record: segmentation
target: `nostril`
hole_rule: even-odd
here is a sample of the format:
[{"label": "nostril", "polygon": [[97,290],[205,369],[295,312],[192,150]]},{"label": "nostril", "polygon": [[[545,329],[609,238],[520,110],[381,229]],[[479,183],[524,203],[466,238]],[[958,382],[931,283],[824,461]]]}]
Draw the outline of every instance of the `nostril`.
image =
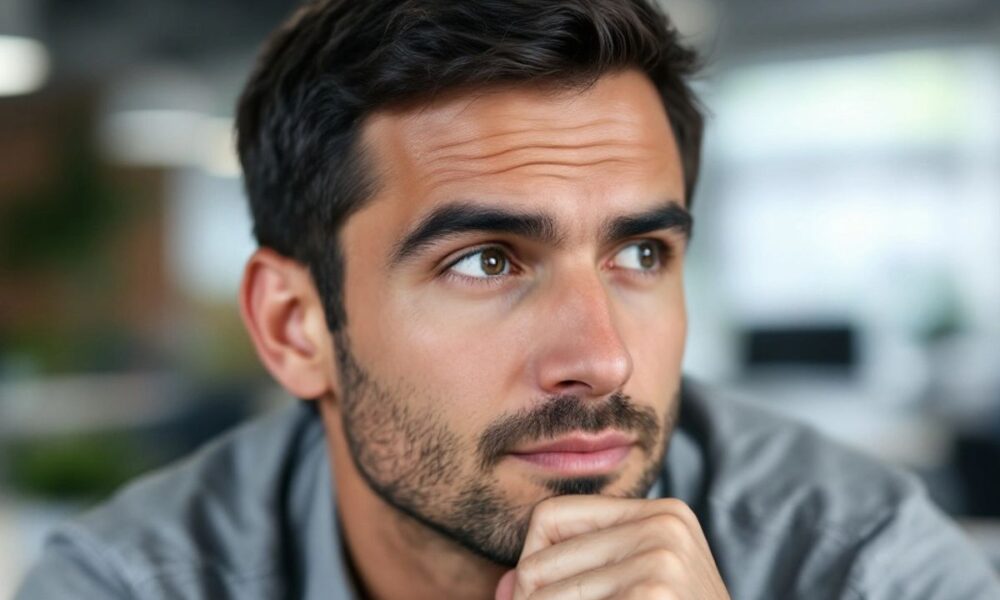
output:
[{"label": "nostril", "polygon": [[570,380],[558,382],[553,391],[559,395],[589,396],[593,394],[594,390],[592,386],[582,381]]}]

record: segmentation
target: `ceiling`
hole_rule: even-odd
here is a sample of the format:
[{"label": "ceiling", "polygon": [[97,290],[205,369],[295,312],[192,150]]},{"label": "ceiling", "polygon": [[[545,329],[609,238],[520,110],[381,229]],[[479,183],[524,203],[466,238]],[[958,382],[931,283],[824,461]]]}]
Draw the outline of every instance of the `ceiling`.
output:
[{"label": "ceiling", "polygon": [[[53,56],[54,81],[92,80],[105,81],[121,74],[153,68],[175,68],[194,73],[227,90],[223,95],[232,97],[245,76],[255,50],[268,33],[300,2],[289,0],[0,0],[0,33],[15,26],[43,39]],[[984,0],[659,0],[700,47],[718,59],[743,58],[763,52],[893,36],[946,34],[950,32],[1000,37],[1000,1]]]}]

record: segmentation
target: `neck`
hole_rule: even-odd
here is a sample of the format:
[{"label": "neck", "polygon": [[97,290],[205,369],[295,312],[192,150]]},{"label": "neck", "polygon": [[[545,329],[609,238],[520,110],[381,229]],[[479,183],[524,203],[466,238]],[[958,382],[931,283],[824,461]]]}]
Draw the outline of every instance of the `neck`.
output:
[{"label": "neck", "polygon": [[335,484],[343,545],[353,565],[359,587],[367,597],[379,600],[396,598],[435,599],[444,597],[493,598],[496,584],[506,569],[475,554],[391,506],[372,490],[358,472],[346,443],[338,410],[331,402],[321,401],[321,412],[327,437]]}]

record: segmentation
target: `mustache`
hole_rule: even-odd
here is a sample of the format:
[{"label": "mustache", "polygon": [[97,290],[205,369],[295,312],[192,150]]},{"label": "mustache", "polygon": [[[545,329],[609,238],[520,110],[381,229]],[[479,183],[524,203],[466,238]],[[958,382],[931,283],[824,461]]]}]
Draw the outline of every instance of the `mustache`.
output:
[{"label": "mustache", "polygon": [[584,401],[575,395],[561,395],[552,397],[537,407],[529,408],[503,418],[488,427],[481,436],[477,448],[477,452],[481,468],[485,470],[495,466],[503,457],[525,442],[556,437],[561,434],[576,431],[584,431],[594,433],[609,429],[614,429],[636,434],[638,446],[647,454],[653,451],[660,427],[654,411],[650,407],[637,406],[628,396],[616,391],[605,402]]}]

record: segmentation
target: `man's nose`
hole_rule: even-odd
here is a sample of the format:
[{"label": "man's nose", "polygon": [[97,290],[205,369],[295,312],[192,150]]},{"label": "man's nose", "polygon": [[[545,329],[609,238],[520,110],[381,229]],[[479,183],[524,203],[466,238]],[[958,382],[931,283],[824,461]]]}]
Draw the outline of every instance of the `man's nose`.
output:
[{"label": "man's nose", "polygon": [[572,283],[555,286],[540,315],[534,367],[537,383],[545,394],[576,394],[582,397],[603,397],[620,389],[631,376],[633,367],[632,359],[624,343],[614,314],[615,310],[609,291],[597,275],[582,279],[578,276]]}]

